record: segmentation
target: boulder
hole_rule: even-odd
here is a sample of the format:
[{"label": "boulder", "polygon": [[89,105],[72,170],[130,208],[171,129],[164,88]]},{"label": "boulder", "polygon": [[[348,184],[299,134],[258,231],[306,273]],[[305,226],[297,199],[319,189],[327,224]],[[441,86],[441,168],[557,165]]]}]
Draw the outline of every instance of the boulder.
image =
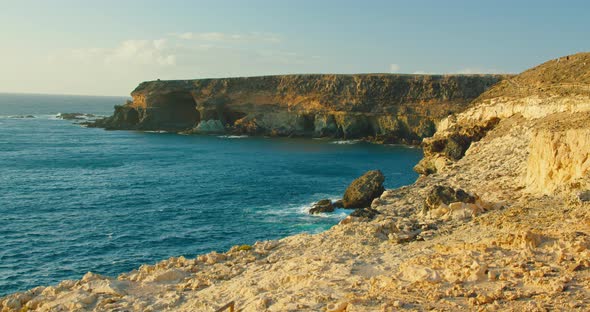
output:
[{"label": "boulder", "polygon": [[341,200],[337,200],[332,203],[333,207],[336,208],[344,208],[343,200],[339,199]]},{"label": "boulder", "polygon": [[437,185],[429,192],[425,200],[424,205],[425,210],[436,209],[442,204],[448,205],[452,203],[458,202],[465,203],[475,203],[477,198],[461,189],[456,190],[448,186]]},{"label": "boulder", "polygon": [[323,199],[314,204],[312,208],[309,211],[310,214],[314,214],[328,212],[332,212],[334,211],[334,207],[330,199]]},{"label": "boulder", "polygon": [[370,206],[373,199],[379,197],[385,190],[383,184],[385,178],[380,170],[373,170],[367,172],[363,175],[352,182],[346,190],[343,199],[343,204],[344,208],[362,208]]}]

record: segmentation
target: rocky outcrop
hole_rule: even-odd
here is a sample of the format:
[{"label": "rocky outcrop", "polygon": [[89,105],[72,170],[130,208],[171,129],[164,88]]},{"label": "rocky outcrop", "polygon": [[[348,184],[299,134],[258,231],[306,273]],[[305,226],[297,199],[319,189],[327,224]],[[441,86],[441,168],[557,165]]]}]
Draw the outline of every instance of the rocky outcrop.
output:
[{"label": "rocky outcrop", "polygon": [[469,102],[493,85],[507,76],[500,75],[447,75],[441,76],[377,74],[361,75],[295,75],[174,81],[158,81],[142,82],[131,94],[134,100],[116,108],[113,116],[89,124],[89,126],[111,129],[162,130],[196,133],[210,133],[227,132],[237,134],[285,136],[331,137],[351,139],[363,138],[379,142],[416,144],[435,133],[435,123],[451,113],[463,111]]},{"label": "rocky outcrop", "polygon": [[329,212],[333,212],[335,208],[332,203],[333,202],[329,199],[323,199],[314,204],[312,208],[309,211],[310,214],[315,214]]},{"label": "rocky outcrop", "polygon": [[527,160],[526,175],[523,180],[529,191],[550,194],[570,189],[579,190],[590,190],[590,123],[590,112],[572,115],[567,113],[555,114],[539,120],[532,134],[529,146],[529,156]]},{"label": "rocky outcrop", "polygon": [[87,119],[94,118],[97,116],[93,114],[77,113],[61,113],[57,115],[57,118],[67,120],[83,120]]},{"label": "rocky outcrop", "polygon": [[379,213],[380,215],[379,211],[376,210],[369,207],[364,207],[366,208],[359,208],[354,210],[350,215],[350,217],[359,218],[370,219],[368,220],[375,218]]},{"label": "rocky outcrop", "polygon": [[525,120],[539,120],[558,113],[570,114],[566,118],[572,117],[571,114],[590,112],[590,86],[590,53],[580,53],[549,61],[512,78],[504,80],[482,94],[463,112],[449,116],[441,121],[438,125],[436,134],[431,138],[425,139],[423,143],[425,158],[414,168],[419,174],[426,175],[439,172],[463,157],[471,144],[478,141],[482,138],[502,120],[513,118],[518,115]]},{"label": "rocky outcrop", "polygon": [[356,179],[349,185],[344,194],[343,199],[343,204],[344,208],[361,208],[370,207],[372,200],[380,196],[385,191],[383,184],[385,177],[379,170],[373,170],[367,172],[360,177]]},{"label": "rocky outcrop", "polygon": [[454,202],[471,203],[475,203],[476,197],[475,197],[460,189],[455,190],[451,187],[438,185],[433,187],[431,191],[426,198],[424,204],[425,209],[433,209],[437,208],[442,204],[448,205]]}]

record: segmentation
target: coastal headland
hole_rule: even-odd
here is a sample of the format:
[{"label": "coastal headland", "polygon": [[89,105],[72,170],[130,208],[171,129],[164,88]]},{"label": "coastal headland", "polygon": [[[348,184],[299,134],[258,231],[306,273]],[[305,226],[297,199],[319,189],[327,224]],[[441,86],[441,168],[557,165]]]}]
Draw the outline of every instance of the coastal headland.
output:
[{"label": "coastal headland", "polygon": [[[590,53],[579,53],[549,61],[487,88],[496,78],[488,77],[481,93],[458,88],[448,94],[434,87],[433,92],[449,101],[430,106],[435,96],[425,97],[422,103],[416,93],[385,92],[375,97],[374,106],[348,100],[339,102],[332,111],[371,114],[376,118],[387,113],[385,102],[390,94],[400,104],[410,94],[416,101],[391,106],[395,120],[404,119],[402,106],[419,116],[432,116],[432,122],[438,121],[434,135],[423,142],[425,157],[415,169],[422,175],[413,185],[384,192],[369,205],[377,213],[369,217],[348,217],[327,231],[315,235],[301,234],[278,240],[234,247],[225,252],[213,252],[193,258],[175,257],[113,277],[87,273],[81,280],[67,280],[53,286],[43,286],[4,297],[0,301],[0,311],[216,311],[230,302],[239,311],[387,311],[410,310],[546,311],[551,310],[584,311],[590,310]],[[284,78],[268,78],[144,83],[135,90],[133,102],[117,108],[116,114],[99,125],[108,128],[146,129],[165,124],[177,129],[198,125],[207,120],[218,120],[226,127],[221,117],[246,123],[254,118],[258,126],[269,116],[268,124],[280,116],[296,121],[302,101],[277,101],[275,91],[285,85],[255,86],[259,89],[273,90],[270,94],[241,92],[233,83],[301,79],[309,76],[284,76]],[[184,92],[171,94],[188,103],[181,116],[191,113],[183,124],[167,123],[178,118],[162,104],[176,102],[156,100],[169,95],[158,88],[170,90],[174,83]],[[306,105],[323,109],[328,101],[322,101],[321,84],[292,84],[292,96],[314,96],[317,101],[305,100]],[[283,103],[279,112],[269,110],[269,115],[239,109],[232,97],[253,98],[239,103]],[[455,83],[475,78],[392,76],[392,81],[440,79]],[[369,77],[370,84],[361,78],[358,90],[374,96],[381,85]],[[351,89],[333,86],[327,97],[350,96]],[[315,130],[322,119],[315,113],[313,126],[301,129]],[[451,99],[458,99],[459,106],[449,106]],[[340,78],[354,81],[355,75]]]},{"label": "coastal headland", "polygon": [[419,144],[423,138],[434,135],[437,121],[451,114],[463,111],[470,102],[497,82],[511,76],[507,75],[408,75],[386,74],[360,74],[356,75],[292,75],[255,77],[142,82],[131,94],[134,100],[116,107],[113,116],[89,124],[90,126],[116,130],[160,130],[189,133],[228,133],[241,135],[290,136],[307,137],[327,137],[347,139],[365,139],[378,142],[391,143]]}]

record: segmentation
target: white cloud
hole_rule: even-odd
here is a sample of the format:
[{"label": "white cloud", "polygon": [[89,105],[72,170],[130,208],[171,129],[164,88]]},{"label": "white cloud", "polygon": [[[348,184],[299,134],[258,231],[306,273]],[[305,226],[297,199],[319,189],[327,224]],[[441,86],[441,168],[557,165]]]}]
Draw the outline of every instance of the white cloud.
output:
[{"label": "white cloud", "polygon": [[[163,38],[152,40],[125,40],[113,48],[81,48],[68,51],[63,56],[53,55],[49,57],[49,62],[56,63],[72,60],[87,64],[120,64],[150,66],[175,66],[180,59],[196,58],[196,52],[203,51],[218,52],[225,49],[237,49],[243,51],[249,50],[253,52],[258,51],[262,43],[278,43],[282,40],[277,34],[253,32],[245,33],[201,32],[172,33]],[[300,56],[280,51],[274,51],[276,55],[269,55],[271,59],[280,63],[286,63],[288,58],[295,59],[299,63]]]},{"label": "white cloud", "polygon": [[129,62],[142,64],[144,65],[155,64],[163,66],[171,65],[175,65],[176,56],[166,49],[166,39],[158,39],[156,40],[129,40],[122,42],[119,46],[112,50],[107,52],[105,56],[105,63]]},{"label": "white cloud", "polygon": [[193,40],[215,42],[266,42],[277,43],[282,41],[279,35],[270,33],[251,32],[249,33],[233,33],[211,32],[186,32],[182,33],[175,33],[170,35],[180,39],[189,40]]},{"label": "white cloud", "polygon": [[390,71],[391,73],[395,73],[399,72],[400,68],[401,67],[397,64],[390,64]]},{"label": "white cloud", "polygon": [[[155,40],[128,40],[124,41],[114,48],[87,48],[75,49],[68,52],[65,57],[66,59],[70,58],[79,62],[88,63],[118,64],[122,63],[127,64],[151,65],[168,66],[176,64],[176,56],[173,50],[168,48],[166,39],[159,39]],[[53,56],[49,58],[52,62],[56,61],[59,57]]]},{"label": "white cloud", "polygon": [[[297,73],[316,71],[321,65],[319,56],[306,55],[299,50],[286,48],[283,42],[274,43],[281,39],[277,35],[257,33],[235,34],[217,33],[194,33],[170,34],[157,38],[138,40],[127,40],[113,43],[112,47],[85,47],[71,50],[53,51],[50,56],[43,60],[45,66],[52,72],[61,71],[68,78],[67,87],[76,89],[78,93],[93,93],[98,88],[96,82],[100,81],[105,90],[104,94],[125,94],[140,81],[159,79],[180,79],[207,78]],[[90,77],[94,79],[80,79],[81,76]],[[66,84],[65,80],[60,83]]]}]

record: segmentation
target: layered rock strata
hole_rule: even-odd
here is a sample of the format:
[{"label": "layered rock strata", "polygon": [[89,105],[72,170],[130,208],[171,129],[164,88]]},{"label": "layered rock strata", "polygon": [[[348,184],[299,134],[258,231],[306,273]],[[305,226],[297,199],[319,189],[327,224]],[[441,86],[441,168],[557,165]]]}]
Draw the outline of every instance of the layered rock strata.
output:
[{"label": "layered rock strata", "polygon": [[437,127],[438,131],[433,137],[425,139],[423,143],[425,156],[415,169],[420,174],[427,175],[441,170],[463,157],[472,143],[478,141],[485,136],[488,131],[496,126],[500,121],[518,116],[526,121],[537,120],[562,112],[561,119],[567,120],[577,114],[590,112],[590,103],[587,99],[590,95],[590,74],[587,70],[590,66],[590,58],[587,53],[581,53],[549,61],[510,79],[503,80],[481,95],[462,113],[452,115],[440,121]]},{"label": "layered rock strata", "polygon": [[301,234],[274,241],[259,242],[248,248],[237,246],[224,253],[213,252],[191,259],[176,257],[111,278],[88,273],[81,279],[10,295],[0,300],[1,311],[58,311],[62,310],[97,311],[125,310],[138,311],[214,311],[232,301],[240,311],[396,311],[400,310],[475,311],[588,311],[590,307],[590,180],[588,132],[590,128],[590,95],[586,91],[590,86],[590,54],[585,53],[550,61],[515,78],[516,82],[526,80],[530,87],[526,93],[500,93],[497,89],[485,94],[467,111],[449,119],[432,140],[442,140],[457,129],[467,134],[475,132],[493,118],[499,119],[475,140],[470,141],[461,158],[453,159],[442,153],[438,155],[446,164],[428,175],[422,176],[412,185],[394,190],[387,190],[372,202],[373,220],[362,215],[349,217],[327,231],[316,235]]},{"label": "layered rock strata", "polygon": [[142,82],[131,94],[134,100],[116,108],[113,116],[91,123],[90,126],[114,129],[163,130],[196,133],[228,133],[255,135],[286,136],[332,137],[349,139],[366,138],[374,141],[394,143],[419,143],[422,138],[431,136],[434,132],[436,122],[452,113],[463,111],[469,102],[496,83],[508,76],[502,75],[451,75],[439,76],[417,75],[369,74],[365,75],[295,75],[174,81],[158,81]]}]

